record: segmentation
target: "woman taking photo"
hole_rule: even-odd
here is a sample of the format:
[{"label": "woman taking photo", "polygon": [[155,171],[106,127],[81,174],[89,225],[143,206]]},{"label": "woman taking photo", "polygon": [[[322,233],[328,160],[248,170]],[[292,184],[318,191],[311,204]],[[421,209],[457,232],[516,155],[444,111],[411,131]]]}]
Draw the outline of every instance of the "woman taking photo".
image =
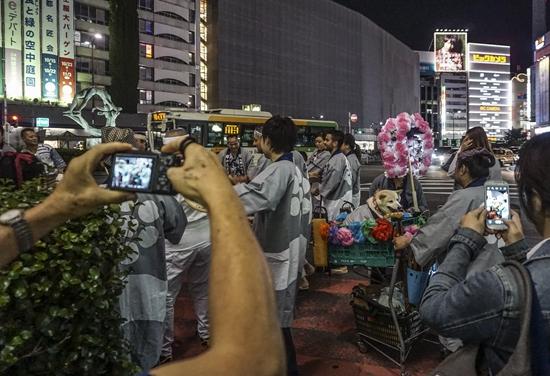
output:
[{"label": "woman taking photo", "polygon": [[[485,225],[486,210],[478,208],[465,216],[460,229],[450,242],[448,255],[431,281],[424,295],[420,310],[423,321],[442,335],[460,338],[465,344],[480,345],[483,365],[495,376],[507,363],[514,350],[519,347],[520,317],[525,300],[522,291],[522,282],[514,276],[510,266],[499,265],[489,270],[468,276],[467,271],[476,260],[486,254]],[[522,209],[526,214],[544,240],[529,251],[523,239],[521,222],[517,214],[513,213],[512,220],[506,222],[508,229],[500,234],[506,243],[506,247],[500,250],[507,260],[519,260],[528,269],[534,289],[533,298],[534,302],[531,320],[531,343],[529,347],[531,354],[531,369],[521,374],[548,375],[548,345],[550,341],[550,280],[547,275],[550,268],[550,153],[550,134],[542,134],[527,142],[521,150],[519,163],[516,169],[516,177]],[[536,339],[540,344],[532,343]]]}]

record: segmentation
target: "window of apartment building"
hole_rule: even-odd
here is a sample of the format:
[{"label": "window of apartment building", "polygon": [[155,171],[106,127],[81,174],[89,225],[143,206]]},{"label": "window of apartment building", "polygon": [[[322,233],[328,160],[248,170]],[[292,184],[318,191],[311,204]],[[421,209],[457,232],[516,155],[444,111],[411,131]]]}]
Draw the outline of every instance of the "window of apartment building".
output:
[{"label": "window of apartment building", "polygon": [[168,62],[181,64],[185,64],[186,63],[182,60],[178,58],[170,56],[162,56],[155,59]]},{"label": "window of apartment building", "polygon": [[147,81],[154,81],[154,69],[151,67],[140,66],[139,69],[140,80]]},{"label": "window of apartment building", "polygon": [[154,24],[152,21],[141,19],[139,19],[139,30],[140,32],[145,34],[152,35],[154,34]]},{"label": "window of apartment building", "polygon": [[76,71],[79,72],[87,73],[91,73],[91,59],[89,58],[84,57],[76,56]]},{"label": "window of apartment building", "polygon": [[178,36],[172,34],[164,33],[163,34],[159,34],[155,36],[157,37],[180,42],[186,42],[184,39]]},{"label": "window of apartment building", "polygon": [[176,79],[167,78],[163,79],[160,79],[155,82],[160,83],[175,85],[180,86],[187,86],[185,83]]},{"label": "window of apartment building", "polygon": [[195,86],[196,82],[196,75],[192,73],[190,73],[189,76],[189,86]]},{"label": "window of apartment building", "polygon": [[138,4],[138,8],[140,9],[152,11],[154,10],[154,0],[139,0]]},{"label": "window of apartment building", "polygon": [[189,52],[189,63],[187,64],[194,65],[195,65],[195,54],[191,52]]},{"label": "window of apartment building", "polygon": [[153,92],[150,90],[139,90],[139,104],[146,105],[154,104],[153,103]]},{"label": "window of apartment building", "polygon": [[149,58],[153,58],[153,45],[145,43],[140,43],[140,56],[142,57]]},{"label": "window of apartment building", "polygon": [[189,31],[189,34],[188,39],[189,43],[194,44],[195,38],[195,32],[193,31]]},{"label": "window of apartment building", "polygon": [[185,21],[185,19],[181,16],[175,13],[167,11],[161,11],[156,13],[158,15],[159,15],[175,19],[182,21]]},{"label": "window of apartment building", "polygon": [[88,21],[99,24],[106,25],[108,24],[108,11],[104,9],[97,8],[93,6],[76,2],[75,1],[74,6],[75,19],[78,19]]},{"label": "window of apartment building", "polygon": [[183,103],[176,101],[164,101],[157,104],[159,105],[167,107],[175,107],[179,108],[186,107]]},{"label": "window of apartment building", "polygon": [[102,35],[101,39],[94,38],[94,33],[84,32],[86,31],[79,31],[80,39],[78,42],[75,37],[75,43],[77,46],[92,47],[92,45],[95,49],[102,50],[108,50],[109,44],[109,35]]},{"label": "window of apartment building", "polygon": [[196,21],[195,20],[196,15],[196,11],[191,9],[189,11],[189,20],[187,21],[192,22]]}]

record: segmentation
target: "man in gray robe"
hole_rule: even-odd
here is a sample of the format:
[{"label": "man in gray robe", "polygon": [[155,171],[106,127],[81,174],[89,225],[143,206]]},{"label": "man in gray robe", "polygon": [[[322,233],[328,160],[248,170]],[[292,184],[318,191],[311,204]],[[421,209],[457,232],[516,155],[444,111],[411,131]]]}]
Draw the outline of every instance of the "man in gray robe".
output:
[{"label": "man in gray robe", "polygon": [[334,130],[326,131],[325,140],[325,145],[327,150],[331,155],[322,172],[322,177],[318,191],[322,198],[322,204],[327,210],[328,220],[334,220],[339,213],[341,208],[345,202],[352,202],[352,177],[351,168],[348,160],[341,150],[344,134],[340,131]]},{"label": "man in gray robe", "polygon": [[147,194],[137,194],[137,201],[128,201],[121,204],[121,211],[124,221],[123,227],[126,233],[126,242],[135,252],[126,260],[122,264],[122,268],[128,271],[127,283],[119,299],[121,316],[125,321],[122,326],[124,336],[130,344],[132,359],[141,369],[147,370],[156,365],[159,360],[163,341],[164,325],[166,314],[166,301],[168,289],[165,250],[165,238],[175,244],[179,242],[183,234],[187,221],[182,208],[173,197]]},{"label": "man in gray robe", "polygon": [[295,163],[295,156],[291,151],[296,141],[296,127],[291,119],[274,116],[265,123],[259,146],[272,163],[249,183],[236,185],[235,190],[244,205],[246,213],[250,215],[254,214],[254,230],[257,238],[264,251],[267,262],[270,268],[277,302],[278,317],[283,333],[287,355],[288,375],[297,375],[297,366],[294,346],[290,329],[293,320],[298,276],[303,258],[302,250],[306,240],[303,233],[311,213],[311,202],[306,197],[310,189],[309,182],[304,176],[304,172]]},{"label": "man in gray robe", "polygon": [[[316,135],[315,140],[315,144],[316,150],[311,154],[307,160],[306,165],[308,174],[313,192],[318,191],[319,185],[322,175],[323,170],[330,157],[330,152],[326,150],[324,142],[324,134],[321,132]],[[318,208],[321,203],[319,195],[312,197],[312,203],[314,208]]]},{"label": "man in gray robe", "polygon": [[262,127],[257,127],[254,132],[254,140],[253,144],[256,149],[257,154],[254,155],[248,169],[248,176],[250,182],[265,169],[271,162],[268,158],[266,158],[262,151],[260,147],[260,142],[262,135]]}]

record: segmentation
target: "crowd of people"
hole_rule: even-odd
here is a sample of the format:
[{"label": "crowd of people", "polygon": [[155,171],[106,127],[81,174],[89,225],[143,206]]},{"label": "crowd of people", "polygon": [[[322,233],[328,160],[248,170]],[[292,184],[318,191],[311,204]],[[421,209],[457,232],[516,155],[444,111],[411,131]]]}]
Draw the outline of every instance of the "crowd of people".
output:
[{"label": "crowd of people", "polygon": [[[103,188],[95,172],[99,166],[107,166],[111,153],[147,148],[147,138],[129,131],[106,134],[105,142],[72,161],[51,196],[31,210],[0,214],[0,267],[6,266],[35,242],[69,219],[79,217],[104,204],[119,203],[125,221],[126,243],[137,252],[120,266],[128,271],[126,285],[120,299],[120,312],[124,322],[121,330],[130,343],[132,360],[148,375],[209,374],[299,375],[292,330],[297,292],[308,287],[307,275],[314,270],[305,257],[311,238],[311,223],[314,212],[324,212],[328,221],[336,220],[343,206],[351,206],[351,217],[364,217],[365,210],[360,201],[360,153],[353,136],[334,129],[315,136],[316,149],[308,158],[294,150],[297,138],[296,126],[290,118],[275,116],[254,131],[255,156],[241,148],[237,137],[228,136],[226,149],[216,156],[188,140],[184,130],[173,130],[162,152],[183,154],[183,166],[170,168],[167,175],[178,195],[170,196],[114,191]],[[545,274],[550,252],[550,195],[546,190],[550,183],[550,134],[536,136],[523,147],[516,172],[522,208],[545,240],[530,250],[525,243],[519,214],[514,212],[504,231],[488,231],[485,227],[485,181],[500,179],[490,145],[482,128],[470,129],[447,167],[457,186],[446,202],[414,236],[406,235],[394,238],[395,250],[409,249],[417,263],[424,268],[437,262],[438,270],[431,279],[420,306],[421,319],[436,332],[449,353],[471,345],[481,345],[480,367],[495,375],[507,365],[520,336],[520,312],[524,303],[520,283],[506,260],[521,260],[531,274],[539,328],[543,342],[531,347],[530,374],[546,374],[550,333],[550,286]],[[189,289],[197,321],[197,334],[207,351],[193,359],[173,362],[175,301],[184,284]],[[403,210],[429,210],[420,180],[380,175],[372,182],[371,197],[379,190],[394,190]],[[25,131],[26,151],[61,171],[65,169],[50,152],[50,162],[30,131]],[[11,153],[4,144],[0,143],[3,153]],[[413,201],[413,190],[417,197],[417,208]]]}]

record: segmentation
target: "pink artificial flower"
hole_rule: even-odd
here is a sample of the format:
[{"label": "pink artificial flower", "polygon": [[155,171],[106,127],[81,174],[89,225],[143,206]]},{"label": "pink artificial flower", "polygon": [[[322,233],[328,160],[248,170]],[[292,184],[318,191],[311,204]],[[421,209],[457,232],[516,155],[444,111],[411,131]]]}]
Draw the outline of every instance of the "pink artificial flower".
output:
[{"label": "pink artificial flower", "polygon": [[391,137],[388,133],[384,132],[382,132],[378,135],[378,139],[379,143],[385,143],[391,141]]}]

